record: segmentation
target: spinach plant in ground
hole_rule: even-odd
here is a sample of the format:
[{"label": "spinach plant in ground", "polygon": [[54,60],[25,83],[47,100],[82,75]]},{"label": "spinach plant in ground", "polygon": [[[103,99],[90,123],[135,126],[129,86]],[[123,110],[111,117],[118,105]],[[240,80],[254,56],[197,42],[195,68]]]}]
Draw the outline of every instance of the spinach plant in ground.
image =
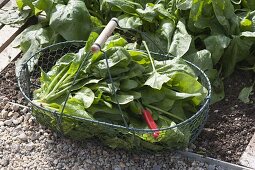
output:
[{"label": "spinach plant in ground", "polygon": [[[103,0],[99,1],[79,0],[34,0],[30,1],[24,0],[17,0],[17,4],[21,12],[22,21],[28,16],[37,16],[41,13],[45,13],[46,17],[36,28],[29,28],[22,36],[19,40],[22,51],[29,53],[23,57],[25,58],[31,54],[31,49],[36,49],[59,41],[70,40],[86,40],[90,32],[94,30],[100,32],[101,28],[113,17],[118,17],[120,27],[138,31],[131,31],[136,42],[131,46],[134,48],[144,49],[142,40],[146,42],[150,50],[178,57],[182,57],[193,62],[202,68],[210,78],[213,88],[212,103],[221,100],[224,96],[223,78],[230,76],[233,72],[237,64],[241,64],[243,68],[253,69],[255,65],[254,53],[255,49],[255,20],[254,16],[255,12],[253,0],[242,0],[238,1],[228,0],[150,0],[143,1],[137,0]],[[41,44],[37,45],[37,39],[48,39],[47,35],[41,33],[35,40],[35,36],[29,36],[31,31],[41,30],[39,29],[45,29],[51,34],[48,43]],[[31,39],[31,46],[23,45],[27,38]],[[127,39],[131,36],[127,34]],[[19,19],[12,22],[20,21]]]},{"label": "spinach plant in ground", "polygon": [[[51,110],[59,112],[63,111],[64,118],[62,126],[65,134],[75,138],[84,137],[88,138],[94,136],[99,137],[111,147],[134,147],[138,145],[145,148],[156,149],[161,149],[164,147],[181,147],[186,146],[191,136],[192,129],[177,129],[177,128],[161,131],[155,138],[149,133],[134,132],[134,135],[129,131],[125,129],[125,121],[129,127],[144,129],[155,127],[148,123],[153,119],[159,128],[166,128],[177,124],[191,117],[197,110],[205,99],[208,93],[207,89],[200,84],[197,77],[194,72],[186,63],[183,59],[179,58],[169,59],[160,61],[153,58],[145,42],[145,46],[148,52],[139,51],[127,49],[128,45],[127,41],[122,37],[117,34],[109,38],[104,48],[105,53],[108,59],[108,67],[103,53],[99,52],[88,56],[88,47],[83,48],[77,53],[67,53],[59,59],[49,72],[45,72],[41,69],[41,78],[40,76],[41,87],[34,92],[33,101],[39,105]],[[109,123],[123,126],[124,129],[115,130],[112,132],[108,128],[93,124],[89,127],[78,121],[70,121],[64,115],[92,120],[96,120]],[[153,115],[147,115],[146,122],[143,118],[142,113],[145,109]],[[56,126],[55,118],[48,115],[50,118],[51,126]],[[81,67],[81,69],[72,87],[72,83],[79,67]],[[84,65],[80,66],[83,58],[88,57]],[[37,117],[41,114],[39,110],[34,113]],[[108,71],[110,72],[113,83],[109,77]],[[93,40],[94,39],[90,38],[88,44]],[[67,99],[65,107],[63,103]],[[117,107],[119,103],[121,110]]]}]

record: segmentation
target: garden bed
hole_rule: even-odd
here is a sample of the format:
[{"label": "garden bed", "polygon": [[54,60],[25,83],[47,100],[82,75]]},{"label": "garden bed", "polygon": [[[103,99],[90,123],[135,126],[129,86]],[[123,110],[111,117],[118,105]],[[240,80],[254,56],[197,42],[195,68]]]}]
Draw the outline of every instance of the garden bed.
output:
[{"label": "garden bed", "polygon": [[[237,70],[235,73],[224,81],[225,87],[226,98],[210,107],[209,117],[204,129],[195,143],[196,147],[195,152],[203,154],[226,161],[234,163],[238,163],[238,161],[252,137],[255,132],[255,117],[254,110],[255,112],[255,107],[254,103],[249,104],[245,104],[238,100],[238,95],[242,88],[249,86],[253,83],[255,78],[254,73]],[[254,94],[250,96],[251,101],[255,101],[255,96]]]}]

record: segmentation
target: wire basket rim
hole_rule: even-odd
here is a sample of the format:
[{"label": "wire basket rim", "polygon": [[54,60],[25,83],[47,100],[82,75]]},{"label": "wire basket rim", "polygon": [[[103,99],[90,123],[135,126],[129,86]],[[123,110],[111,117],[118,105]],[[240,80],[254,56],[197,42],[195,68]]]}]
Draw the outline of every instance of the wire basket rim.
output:
[{"label": "wire basket rim", "polygon": [[[212,92],[211,88],[211,84],[208,77],[203,70],[202,70],[197,66],[191,62],[184,59],[183,60],[194,68],[199,72],[200,72],[203,78],[205,78],[207,87],[208,93],[205,99],[199,108],[199,110],[189,118],[173,126],[165,127],[166,128],[150,129],[144,129],[131,127],[127,127],[122,125],[113,124],[101,121],[90,119],[75,116],[71,115],[63,114],[63,117],[72,118],[74,118],[80,121],[88,121],[92,123],[95,123],[108,126],[110,127],[124,129],[131,131],[145,132],[149,132],[151,133],[155,131],[155,130],[162,131],[177,128],[183,125],[187,124],[197,117],[204,111],[205,111],[206,107],[209,106],[211,98],[211,92]],[[22,70],[29,61],[34,57],[44,51],[51,48],[61,45],[76,43],[85,43],[88,41],[78,40],[75,40],[71,41],[66,41],[53,44],[40,49],[30,57],[25,62],[20,65],[22,65],[18,75],[16,75],[17,80],[19,88],[22,94],[28,102],[32,104],[32,107],[36,107],[44,111],[50,112],[52,115],[57,114],[59,117],[60,113],[59,112],[51,110],[36,104],[26,95],[24,91],[21,87],[20,74]],[[151,52],[151,54],[165,56],[167,56],[166,54],[162,54],[154,52]],[[175,57],[168,55],[169,58],[172,59]],[[140,51],[145,52],[142,50],[134,49],[137,51]]]}]

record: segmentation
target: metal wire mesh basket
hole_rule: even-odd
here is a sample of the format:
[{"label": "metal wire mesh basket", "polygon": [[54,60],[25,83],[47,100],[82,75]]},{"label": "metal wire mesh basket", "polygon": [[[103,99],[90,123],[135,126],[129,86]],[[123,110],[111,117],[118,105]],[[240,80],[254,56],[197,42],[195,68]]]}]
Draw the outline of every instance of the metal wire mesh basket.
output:
[{"label": "metal wire mesh basket", "polygon": [[[59,58],[65,54],[71,52],[77,53],[82,46],[83,48],[86,42],[80,41],[72,41],[70,42],[62,42],[42,49],[32,56],[30,59],[23,63],[18,75],[17,76],[18,84],[23,95],[31,105],[32,113],[36,117],[37,121],[53,130],[58,132],[63,135],[74,139],[81,140],[94,137],[98,138],[103,142],[107,143],[111,148],[140,149],[149,149],[158,150],[166,148],[182,148],[187,147],[189,143],[195,140],[203,127],[207,119],[211,94],[211,88],[209,80],[203,71],[193,64],[187,61],[187,64],[193,69],[202,85],[208,90],[208,95],[200,106],[198,111],[193,116],[178,124],[166,128],[158,129],[161,133],[171,132],[171,146],[166,146],[160,142],[151,144],[151,143],[140,139],[136,134],[144,135],[153,133],[155,131],[148,129],[141,129],[103,122],[104,121],[92,120],[70,115],[50,110],[34,102],[33,101],[33,91],[41,87],[40,86],[39,80],[41,73],[41,67],[45,72],[49,71]],[[161,54],[154,53],[153,57],[165,57]],[[114,145],[109,145],[110,141],[114,141]],[[176,133],[177,131],[182,133]]]}]

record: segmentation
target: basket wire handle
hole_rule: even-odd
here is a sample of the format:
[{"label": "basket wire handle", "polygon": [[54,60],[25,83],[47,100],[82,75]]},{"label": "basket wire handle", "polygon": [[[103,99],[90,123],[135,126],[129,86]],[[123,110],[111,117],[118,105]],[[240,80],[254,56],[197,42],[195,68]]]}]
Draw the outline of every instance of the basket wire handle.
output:
[{"label": "basket wire handle", "polygon": [[116,90],[114,89],[116,89],[111,75],[108,61],[108,58],[105,52],[103,51],[102,50],[105,60],[106,60],[107,70],[111,84],[112,84],[112,90],[114,94],[114,96],[116,100],[118,107],[119,110],[125,126],[128,128],[128,125],[123,113],[121,107],[117,98]]},{"label": "basket wire handle", "polygon": [[114,84],[114,82],[112,78],[109,66],[108,58],[105,51],[102,50],[102,48],[104,44],[111,35],[115,29],[119,24],[118,23],[118,19],[116,18],[112,18],[101,33],[94,43],[91,48],[91,52],[94,53],[101,51],[103,54],[104,58],[106,62],[108,75],[112,86],[112,91],[116,100],[118,107],[119,110],[125,126],[128,128],[128,125],[123,113],[123,112],[119,103],[118,98],[117,100],[116,88]]},{"label": "basket wire handle", "polygon": [[94,53],[100,51],[103,53],[105,61],[106,61],[108,75],[111,83],[112,85],[112,91],[116,100],[118,107],[119,110],[125,126],[128,128],[128,125],[120,105],[118,99],[117,100],[116,88],[113,81],[110,71],[109,65],[108,58],[105,51],[102,50],[102,48],[104,44],[111,35],[117,26],[119,27],[119,29],[130,31],[135,31],[143,35],[150,41],[162,52],[164,51],[150,38],[150,37],[146,35],[146,33],[137,30],[121,28],[118,23],[118,19],[116,18],[112,18],[101,33],[94,43],[91,48],[91,52]]},{"label": "basket wire handle", "polygon": [[102,48],[102,47],[106,41],[113,32],[114,30],[118,25],[118,19],[116,18],[112,18],[101,33],[94,43],[91,48],[92,53],[95,53],[101,50]]}]

